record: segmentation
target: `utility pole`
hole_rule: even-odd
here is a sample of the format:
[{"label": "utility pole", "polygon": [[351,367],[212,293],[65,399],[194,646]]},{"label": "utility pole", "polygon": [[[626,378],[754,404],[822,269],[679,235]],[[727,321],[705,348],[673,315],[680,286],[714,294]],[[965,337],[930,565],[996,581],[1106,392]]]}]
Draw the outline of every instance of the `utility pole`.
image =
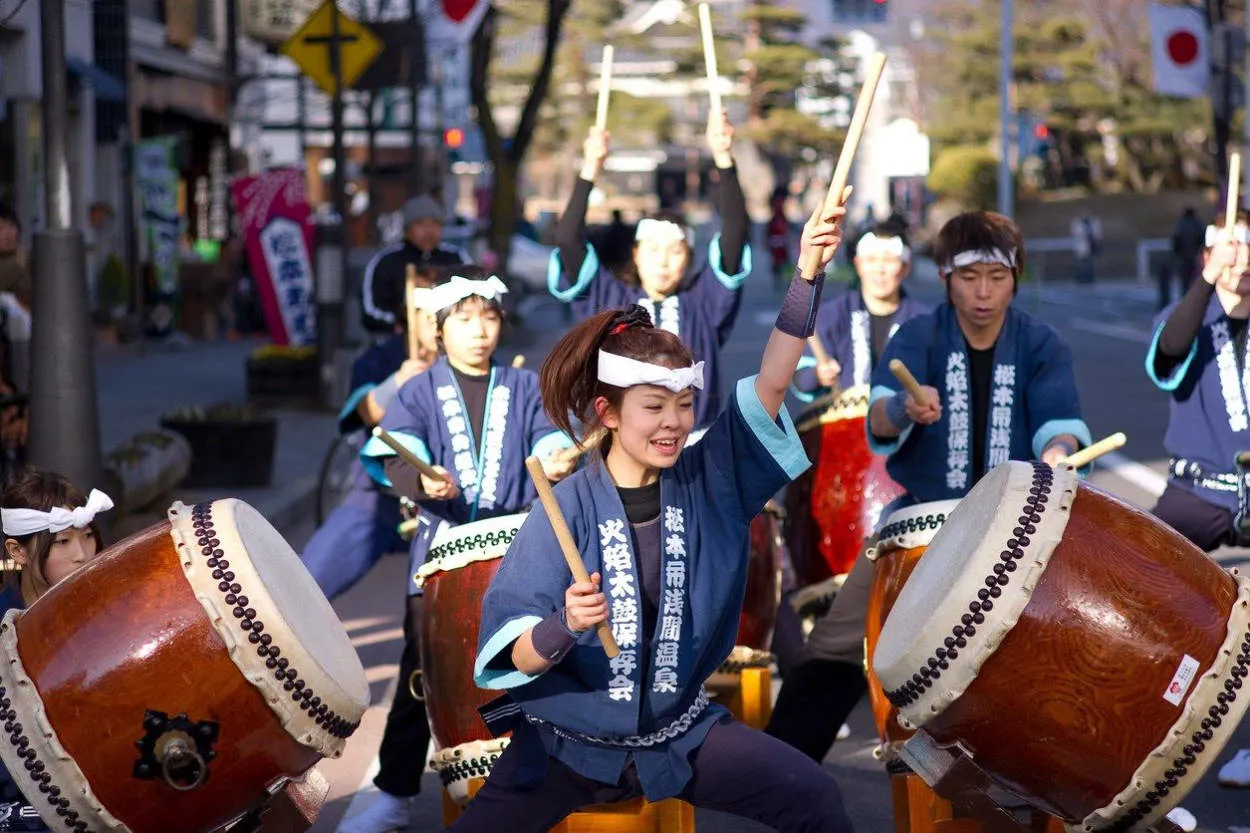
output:
[{"label": "utility pole", "polygon": [[420,137],[420,93],[425,76],[425,68],[420,64],[425,61],[426,52],[424,40],[424,28],[419,18],[417,0],[409,0],[409,9],[412,44],[408,69],[410,88],[410,104],[411,108],[410,137],[409,194],[414,195],[421,193],[423,176]]},{"label": "utility pole", "polygon": [[317,290],[318,355],[324,401],[331,404],[337,400],[335,380],[335,356],[343,341],[344,331],[344,294],[348,265],[346,181],[342,55],[343,36],[338,1],[330,2],[331,16],[331,31],[328,45],[331,72],[334,78],[334,90],[331,101],[332,139],[332,200],[334,219],[318,228],[323,240],[319,245],[325,256],[318,257]]},{"label": "utility pole", "polygon": [[30,393],[30,461],[34,466],[59,472],[85,490],[101,485],[103,473],[92,339],[83,336],[90,331],[85,274],[85,252],[81,232],[72,227],[72,202],[66,139],[69,135],[64,0],[46,0],[40,3],[43,100],[42,136],[47,227],[34,235],[33,308],[39,312],[33,318]]},{"label": "utility pole", "polygon": [[1011,123],[1012,119],[1011,90],[1013,75],[1014,44],[1013,37],[1013,0],[1001,0],[999,97],[1000,139],[1000,155],[997,188],[997,212],[1011,218],[1014,211],[1014,185],[1011,166]]}]

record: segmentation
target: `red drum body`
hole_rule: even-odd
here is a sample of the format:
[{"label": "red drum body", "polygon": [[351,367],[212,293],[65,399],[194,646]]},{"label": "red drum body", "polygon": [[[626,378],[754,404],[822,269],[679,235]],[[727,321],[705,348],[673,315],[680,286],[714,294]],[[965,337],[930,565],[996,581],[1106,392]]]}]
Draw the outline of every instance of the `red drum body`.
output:
[{"label": "red drum body", "polygon": [[872,664],[882,628],[899,595],[928,546],[958,501],[941,501],[910,506],[897,510],[886,520],[868,557],[875,565],[866,620],[866,654],[870,701],[881,744],[877,757],[884,759],[897,758],[897,748],[914,733],[899,724],[897,710],[886,697]]},{"label": "red drum body", "polygon": [[885,472],[885,458],[872,454],[867,446],[865,422],[870,389],[865,384],[814,402],[798,419],[798,430],[812,467],[791,484],[786,493],[786,518],[785,541],[801,587],[815,584],[832,576],[847,574],[887,504],[903,493]]},{"label": "red drum body", "polygon": [[872,664],[887,694],[904,719],[946,748],[957,745],[1000,785],[1077,830],[1145,830],[1178,804],[1217,758],[1245,712],[1250,695],[1242,686],[1250,667],[1250,581],[1223,568],[1158,520],[1080,481],[1070,467],[1011,462],[990,471],[951,513],[900,593],[880,635]]},{"label": "red drum body", "polygon": [[251,507],[234,499],[191,506],[175,503],[166,521],[117,544],[62,582],[24,612],[11,611],[0,628],[0,708],[6,731],[0,738],[0,756],[24,794],[53,831],[133,831],[143,833],[214,831],[258,805],[325,756],[338,756],[369,703],[368,686],[357,655],[335,613],[286,541]]},{"label": "red drum body", "polygon": [[769,651],[775,627],[781,592],[780,572],[782,563],[782,510],[771,500],[763,511],[752,520],[749,532],[749,554],[746,593],[740,619],[737,644],[761,651]]},{"label": "red drum body", "polygon": [[[460,804],[468,802],[468,779],[485,776],[509,740],[492,738],[477,709],[496,698],[499,692],[479,689],[474,682],[474,666],[480,629],[482,600],[509,545],[526,517],[524,513],[493,518],[442,530],[432,540],[429,556],[417,574],[424,591],[421,632],[422,682],[431,732],[438,748],[432,763],[449,794]],[[400,685],[414,685],[414,681],[400,681]]]}]

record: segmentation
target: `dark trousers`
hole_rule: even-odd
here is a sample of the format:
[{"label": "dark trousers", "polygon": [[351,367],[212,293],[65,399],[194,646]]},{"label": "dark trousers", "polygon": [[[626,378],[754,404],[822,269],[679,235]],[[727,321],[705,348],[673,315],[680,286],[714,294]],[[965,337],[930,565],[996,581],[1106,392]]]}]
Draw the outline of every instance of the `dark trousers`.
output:
[{"label": "dark trousers", "polygon": [[1210,552],[1225,544],[1232,544],[1236,542],[1233,513],[1225,508],[1211,503],[1191,492],[1169,482],[1153,510],[1154,515],[1206,552]]},{"label": "dark trousers", "polygon": [[[419,645],[421,607],[422,596],[409,596],[404,625],[405,643],[400,665],[398,685],[387,720],[379,752],[380,770],[373,783],[382,791],[398,797],[410,797],[419,794],[431,735],[419,676],[415,681],[412,675],[421,668]],[[411,688],[422,694],[422,700],[414,698]]]},{"label": "dark trousers", "polygon": [[[679,797],[698,807],[717,810],[757,821],[784,833],[848,833],[853,830],[835,780],[819,766],[790,747],[727,717],[712,728],[701,746],[690,755],[693,776]],[[458,820],[448,830],[457,833],[544,833],[574,811],[593,804],[612,803],[639,797],[643,792],[632,764],[615,786],[584,777],[555,759],[550,759],[544,784],[529,788],[506,786],[523,751],[515,744],[508,747],[494,765],[491,776]]]}]

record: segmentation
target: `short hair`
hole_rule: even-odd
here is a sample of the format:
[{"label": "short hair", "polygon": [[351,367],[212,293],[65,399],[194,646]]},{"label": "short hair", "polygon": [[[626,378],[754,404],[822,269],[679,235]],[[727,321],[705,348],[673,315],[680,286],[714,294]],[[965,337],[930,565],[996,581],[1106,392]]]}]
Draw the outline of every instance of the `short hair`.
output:
[{"label": "short hair", "polygon": [[1025,260],[1024,239],[1017,225],[1004,215],[987,211],[976,211],[958,215],[947,222],[938,233],[934,248],[934,258],[942,275],[950,274],[955,256],[963,252],[998,249],[1014,261],[1013,275],[1018,279],[1024,268]]}]

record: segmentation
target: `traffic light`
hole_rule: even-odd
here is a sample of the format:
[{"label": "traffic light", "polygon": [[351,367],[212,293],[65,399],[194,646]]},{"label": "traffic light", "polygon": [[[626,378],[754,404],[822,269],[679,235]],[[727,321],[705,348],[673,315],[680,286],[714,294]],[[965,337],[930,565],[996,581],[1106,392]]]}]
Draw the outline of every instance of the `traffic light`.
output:
[{"label": "traffic light", "polygon": [[453,150],[458,150],[463,146],[465,138],[464,130],[460,128],[447,128],[444,132],[444,143],[447,148]]}]

